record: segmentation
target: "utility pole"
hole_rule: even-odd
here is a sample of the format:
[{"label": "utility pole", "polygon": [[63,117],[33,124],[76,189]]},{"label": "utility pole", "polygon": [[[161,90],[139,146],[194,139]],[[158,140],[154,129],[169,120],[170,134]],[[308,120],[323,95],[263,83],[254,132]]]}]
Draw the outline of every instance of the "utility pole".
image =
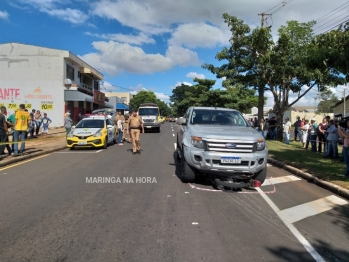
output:
[{"label": "utility pole", "polygon": [[270,14],[268,14],[263,13],[259,14],[258,15],[262,17],[261,22],[261,28],[264,28],[264,24],[265,18],[263,17],[268,16],[272,15]]}]

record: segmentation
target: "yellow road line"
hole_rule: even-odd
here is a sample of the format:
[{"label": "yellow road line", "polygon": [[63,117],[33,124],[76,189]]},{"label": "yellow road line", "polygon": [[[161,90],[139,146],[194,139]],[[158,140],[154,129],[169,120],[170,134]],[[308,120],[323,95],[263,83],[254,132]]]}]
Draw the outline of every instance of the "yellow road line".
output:
[{"label": "yellow road line", "polygon": [[22,161],[18,163],[10,165],[0,169],[0,171],[8,169],[13,167],[18,166],[22,164],[36,160],[50,155],[52,154],[48,154],[46,155],[45,155],[37,157],[24,161]]}]

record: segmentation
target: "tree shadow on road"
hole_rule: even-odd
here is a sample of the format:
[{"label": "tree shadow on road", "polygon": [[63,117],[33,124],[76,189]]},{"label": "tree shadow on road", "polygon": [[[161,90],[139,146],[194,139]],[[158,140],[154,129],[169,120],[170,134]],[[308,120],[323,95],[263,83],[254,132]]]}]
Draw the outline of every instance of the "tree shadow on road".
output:
[{"label": "tree shadow on road", "polygon": [[[325,261],[331,261],[340,262],[349,261],[349,251],[337,247],[324,242],[318,239],[315,243],[311,243],[312,246]],[[299,262],[314,261],[310,254],[305,250],[300,252],[292,249],[288,247],[276,247],[274,248],[266,248],[273,254],[280,259],[276,261],[290,261],[294,262],[299,261]]]}]

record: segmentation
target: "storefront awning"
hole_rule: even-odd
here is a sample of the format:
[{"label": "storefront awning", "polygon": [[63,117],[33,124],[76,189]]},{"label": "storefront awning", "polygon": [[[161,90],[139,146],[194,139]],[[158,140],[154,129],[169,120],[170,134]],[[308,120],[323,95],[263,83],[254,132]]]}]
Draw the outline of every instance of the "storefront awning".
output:
[{"label": "storefront awning", "polygon": [[70,90],[72,91],[65,90],[64,95],[64,100],[67,101],[80,101],[93,102],[93,96],[88,95],[81,92],[74,90]]},{"label": "storefront awning", "polygon": [[117,103],[116,105],[116,109],[119,110],[128,110],[128,106],[122,103]]}]

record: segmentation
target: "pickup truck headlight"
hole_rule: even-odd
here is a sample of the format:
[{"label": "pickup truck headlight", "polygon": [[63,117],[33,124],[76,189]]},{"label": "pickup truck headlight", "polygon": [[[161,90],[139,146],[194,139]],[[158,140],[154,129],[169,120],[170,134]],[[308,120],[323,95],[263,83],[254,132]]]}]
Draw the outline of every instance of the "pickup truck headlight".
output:
[{"label": "pickup truck headlight", "polygon": [[191,142],[194,147],[200,148],[204,148],[204,145],[201,137],[199,137],[191,136]]},{"label": "pickup truck headlight", "polygon": [[258,139],[257,146],[257,151],[259,151],[264,150],[266,145],[265,140],[261,139],[259,141]]},{"label": "pickup truck headlight", "polygon": [[72,138],[73,136],[73,131],[72,131],[68,133],[67,137]]}]

